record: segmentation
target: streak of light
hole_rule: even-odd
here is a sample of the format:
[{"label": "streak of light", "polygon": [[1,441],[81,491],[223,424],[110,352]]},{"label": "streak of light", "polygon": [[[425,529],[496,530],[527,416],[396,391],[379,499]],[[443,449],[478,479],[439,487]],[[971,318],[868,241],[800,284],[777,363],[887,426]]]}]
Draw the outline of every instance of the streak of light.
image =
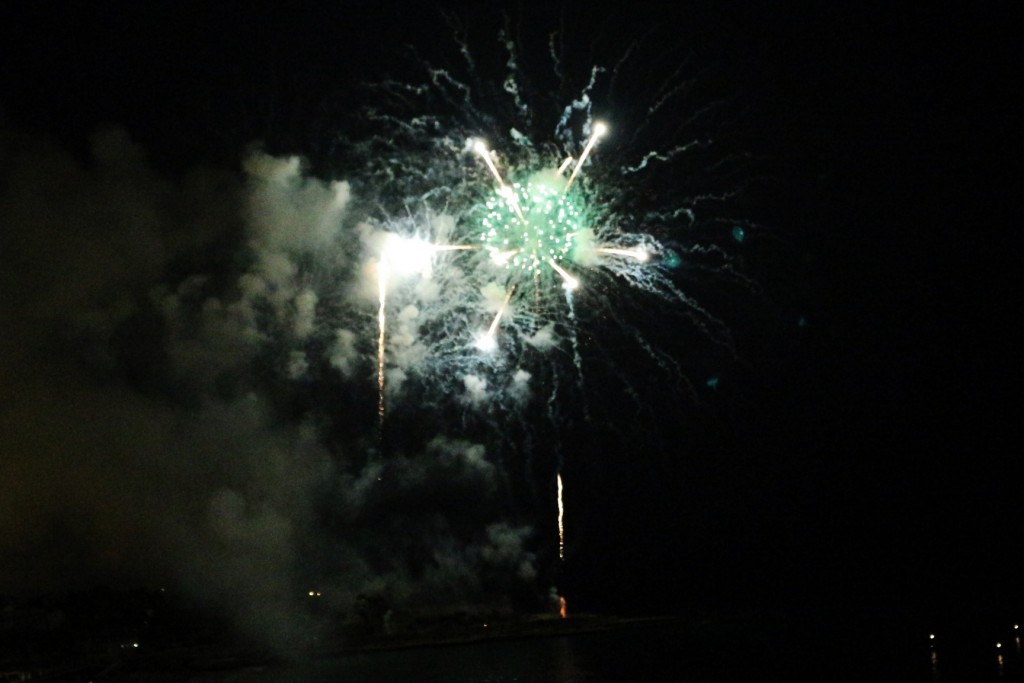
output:
[{"label": "streak of light", "polygon": [[592,134],[588,141],[563,190],[563,194],[567,193],[590,153],[599,138],[607,132],[607,126],[601,122],[596,122],[593,128]]},{"label": "streak of light", "polygon": [[515,290],[513,286],[508,292],[502,305],[497,312],[487,332],[477,340],[476,345],[479,350],[486,351],[490,351],[497,347],[496,338],[496,332],[501,318],[504,313]]},{"label": "streak of light", "polygon": [[632,258],[640,262],[645,262],[649,260],[650,254],[646,250],[638,248],[634,249],[629,249],[606,247],[597,247],[596,252]]},{"label": "streak of light", "polygon": [[579,285],[579,280],[571,275],[558,265],[553,259],[549,259],[548,262],[557,273],[563,278],[565,287],[571,291],[576,289]]},{"label": "streak of light", "polygon": [[378,338],[377,369],[379,430],[382,430],[385,413],[385,345],[386,315],[386,296],[388,273],[387,260],[382,258],[378,264],[378,293],[379,299],[378,322],[379,331]]},{"label": "streak of light", "polygon": [[573,161],[573,157],[569,156],[562,163],[559,167],[557,171],[557,175],[562,175],[564,172]]},{"label": "streak of light", "polygon": [[[559,556],[560,560],[564,560],[564,515],[563,492],[563,482],[560,473],[556,473],[557,491],[558,526],[559,540]],[[564,612],[565,606],[563,597],[562,602],[563,617],[565,616]]]},{"label": "streak of light", "polygon": [[468,250],[477,250],[479,247],[475,245],[431,245],[432,251],[437,252]]},{"label": "streak of light", "polygon": [[483,158],[488,168],[494,176],[500,186],[504,187],[505,184],[498,171],[490,155],[490,151],[481,140],[477,140],[473,146],[474,151]]},{"label": "streak of light", "polygon": [[490,152],[482,140],[477,140],[473,146],[474,151],[482,158],[499,185],[499,193],[506,201],[523,224],[527,223],[519,205],[517,196],[514,190],[505,183],[494,163]]},{"label": "streak of light", "polygon": [[490,249],[491,259],[494,263],[500,266],[505,266],[513,256],[523,251],[522,249],[503,251],[494,248]]}]

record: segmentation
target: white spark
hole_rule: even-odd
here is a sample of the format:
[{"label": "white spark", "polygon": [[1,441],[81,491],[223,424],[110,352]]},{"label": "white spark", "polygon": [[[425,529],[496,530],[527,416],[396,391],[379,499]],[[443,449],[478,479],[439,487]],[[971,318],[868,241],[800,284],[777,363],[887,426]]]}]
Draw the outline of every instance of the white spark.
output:
[{"label": "white spark", "polygon": [[571,275],[558,265],[553,259],[549,259],[548,262],[551,266],[563,279],[565,288],[571,291],[576,289],[579,285],[579,280]]},{"label": "white spark", "polygon": [[632,258],[642,263],[648,261],[650,257],[649,252],[643,249],[638,248],[632,249],[605,247],[599,247],[595,250],[600,253],[627,257]]},{"label": "white spark", "polygon": [[473,345],[479,350],[485,352],[493,352],[497,347],[497,342],[493,335],[486,333],[479,336]]},{"label": "white spark", "polygon": [[497,312],[487,332],[476,340],[475,346],[480,350],[487,352],[494,350],[497,346],[496,339],[496,332],[501,318],[506,309],[511,298],[515,290],[515,286],[508,291],[503,303]]},{"label": "white spark", "polygon": [[519,249],[506,251],[490,248],[489,251],[492,260],[496,265],[503,266],[507,265],[511,258],[523,250]]},{"label": "white spark", "polygon": [[503,197],[523,224],[527,222],[518,204],[518,198],[514,190],[505,183],[495,165],[490,152],[482,140],[477,140],[473,146],[474,151],[482,158],[499,185],[498,193]]}]

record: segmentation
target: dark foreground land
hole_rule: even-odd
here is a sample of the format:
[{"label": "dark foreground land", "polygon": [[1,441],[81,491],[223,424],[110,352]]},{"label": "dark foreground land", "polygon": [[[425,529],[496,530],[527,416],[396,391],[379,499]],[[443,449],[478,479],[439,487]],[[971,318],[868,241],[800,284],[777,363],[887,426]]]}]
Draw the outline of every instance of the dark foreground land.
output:
[{"label": "dark foreground land", "polygon": [[581,614],[564,619],[556,613],[528,615],[465,610],[409,614],[375,609],[372,604],[357,614],[310,613],[310,629],[268,644],[268,639],[239,638],[237,629],[160,591],[114,591],[102,588],[67,596],[46,596],[25,602],[0,604],[0,683],[31,681],[186,681],[244,670],[281,668],[298,662],[342,658],[354,654],[521,639],[568,636],[680,623],[675,617],[620,617]]},{"label": "dark foreground land", "polygon": [[119,593],[100,590],[59,599],[42,599],[29,604],[3,606],[0,618],[0,683],[32,681],[111,681],[233,683],[279,683],[325,681],[531,682],[700,681],[848,680],[853,681],[1024,681],[1020,625],[1006,615],[963,613],[939,619],[895,610],[784,610],[661,617],[624,617],[578,614],[562,619],[557,613],[524,615],[453,612],[442,614],[366,613],[273,646],[237,638],[224,623],[171,601],[161,593]]}]

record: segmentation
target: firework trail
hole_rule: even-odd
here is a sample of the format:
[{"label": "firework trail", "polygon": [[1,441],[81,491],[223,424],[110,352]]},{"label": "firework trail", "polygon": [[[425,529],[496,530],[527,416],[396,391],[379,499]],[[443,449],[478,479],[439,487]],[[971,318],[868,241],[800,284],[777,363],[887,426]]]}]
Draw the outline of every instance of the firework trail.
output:
[{"label": "firework trail", "polygon": [[387,258],[382,258],[378,265],[378,294],[379,298],[378,321],[379,332],[378,339],[377,364],[378,406],[378,430],[382,430],[385,413],[385,362],[386,318],[386,294],[388,278]]},{"label": "firework trail", "polygon": [[564,526],[563,483],[561,473],[556,473],[557,491],[557,500],[558,520],[557,518],[559,541],[559,559],[564,560],[565,535]]}]

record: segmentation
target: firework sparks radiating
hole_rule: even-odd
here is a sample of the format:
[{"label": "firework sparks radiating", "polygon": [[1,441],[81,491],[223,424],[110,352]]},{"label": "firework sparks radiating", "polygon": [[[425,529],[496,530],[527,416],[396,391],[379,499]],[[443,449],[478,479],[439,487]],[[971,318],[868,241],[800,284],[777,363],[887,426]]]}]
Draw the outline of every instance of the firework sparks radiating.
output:
[{"label": "firework sparks radiating", "polygon": [[[561,108],[544,112],[528,100],[514,40],[504,41],[509,54],[503,88],[493,92],[481,77],[467,44],[458,40],[469,75],[420,61],[430,79],[419,82],[386,81],[373,87],[382,100],[364,111],[374,131],[370,140],[356,143],[352,151],[365,157],[366,187],[385,187],[379,229],[411,242],[406,246],[426,263],[421,282],[406,287],[384,281],[404,271],[397,259],[379,275],[378,364],[379,413],[404,393],[403,387],[436,397],[439,407],[452,397],[460,405],[482,408],[496,403],[525,406],[533,392],[529,377],[541,377],[530,365],[557,373],[562,358],[571,357],[579,381],[571,390],[581,395],[585,350],[577,341],[579,327],[610,322],[639,347],[649,361],[675,378],[675,385],[690,396],[696,393],[679,360],[647,339],[638,321],[651,308],[632,305],[647,297],[668,314],[685,319],[731,355],[733,342],[727,328],[679,287],[678,279],[709,270],[744,280],[719,242],[698,243],[697,227],[749,232],[750,222],[726,221],[710,209],[727,202],[732,193],[693,193],[697,183],[676,183],[666,192],[665,179],[699,177],[702,170],[713,171],[724,162],[702,156],[714,141],[703,132],[714,104],[689,113],[668,107],[688,91],[675,75],[652,93],[638,80],[637,94],[656,97],[639,120],[624,109],[618,143],[591,177],[592,159],[611,129],[594,111],[600,99],[610,104],[621,85],[620,70],[643,65],[627,55],[612,70],[593,63],[584,76],[559,73],[563,86],[578,87],[576,95]],[[630,384],[630,374],[613,371],[633,400],[644,400]],[[587,334],[587,347],[609,355],[617,348],[602,348],[600,335]],[[569,292],[587,284],[578,301],[555,294],[556,285]],[[479,353],[495,350],[498,326],[503,334],[505,355]],[[475,334],[483,311],[492,318],[489,331]],[[493,136],[507,136],[513,143],[492,151]],[[476,388],[471,401],[458,391],[464,381]],[[431,255],[458,250],[460,255],[431,261]],[[567,349],[572,344],[572,354],[543,354],[547,349]],[[677,125],[663,136],[668,115]],[[512,95],[512,109],[501,98],[501,93]],[[386,312],[399,317],[385,325]]]},{"label": "firework sparks radiating", "polygon": [[[400,426],[407,411],[435,411],[441,428],[451,414],[474,431],[492,430],[487,457],[512,465],[541,455],[565,462],[558,430],[614,416],[607,402],[588,404],[588,388],[611,386],[639,405],[664,391],[680,398],[698,393],[672,340],[648,331],[650,320],[668,316],[706,335],[725,353],[733,354],[730,331],[693,298],[683,283],[708,272],[741,280],[728,253],[754,225],[714,213],[731,195],[709,193],[700,168],[715,169],[704,154],[711,142],[689,125],[704,119],[676,117],[668,134],[660,100],[637,119],[629,108],[607,112],[622,133],[612,138],[594,108],[614,103],[614,74],[595,65],[576,96],[560,110],[544,112],[526,102],[513,61],[501,92],[514,95],[515,109],[504,108],[475,72],[470,79],[431,65],[429,82],[379,84],[385,100],[367,116],[373,121],[372,140],[359,148],[366,188],[383,188],[377,198],[380,211],[367,221],[366,244],[378,254],[377,379],[379,428]],[[362,338],[372,343],[372,270],[360,287]],[[564,480],[556,473],[559,562],[565,560]],[[651,391],[633,380],[654,373],[667,380]],[[637,350],[625,368],[618,363]]]}]

